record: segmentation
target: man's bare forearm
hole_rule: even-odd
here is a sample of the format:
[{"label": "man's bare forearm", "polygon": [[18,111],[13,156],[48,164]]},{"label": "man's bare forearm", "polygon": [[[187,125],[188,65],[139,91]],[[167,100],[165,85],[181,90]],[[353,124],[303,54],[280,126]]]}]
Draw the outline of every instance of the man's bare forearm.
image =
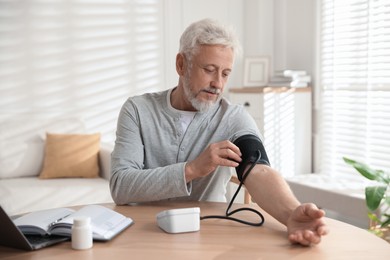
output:
[{"label": "man's bare forearm", "polygon": [[280,222],[285,225],[293,210],[295,210],[300,204],[292,192],[286,181],[283,178],[277,171],[266,165],[257,164],[252,170],[246,179],[244,184],[255,202],[264,210]]}]

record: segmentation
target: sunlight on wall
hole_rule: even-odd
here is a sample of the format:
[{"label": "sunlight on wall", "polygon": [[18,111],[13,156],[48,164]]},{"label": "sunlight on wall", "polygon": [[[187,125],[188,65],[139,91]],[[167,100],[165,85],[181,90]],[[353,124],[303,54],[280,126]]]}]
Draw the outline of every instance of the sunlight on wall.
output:
[{"label": "sunlight on wall", "polygon": [[346,90],[325,90],[323,96],[323,108],[321,129],[323,129],[322,153],[326,154],[327,160],[323,161],[320,168],[324,172],[337,175],[341,172],[356,176],[356,170],[345,163],[341,158],[346,157],[362,162],[369,165],[375,169],[386,169],[390,168],[389,156],[390,138],[390,108],[389,104],[390,92],[377,90],[366,91]]},{"label": "sunlight on wall", "polygon": [[264,93],[264,131],[265,145],[267,148],[267,153],[271,163],[271,165],[286,176],[290,176],[294,175],[295,167],[295,147],[296,143],[295,132],[295,107],[294,96],[291,92],[279,93]]},{"label": "sunlight on wall", "polygon": [[[52,122],[56,118],[79,118],[85,123],[86,132],[101,132],[103,142],[114,143],[117,117],[122,104],[130,96],[160,90],[163,84],[162,61],[163,46],[161,14],[162,7],[158,0],[138,1],[81,0],[73,1],[57,0],[59,1],[24,1],[0,1],[0,121],[9,123],[11,119],[25,118],[25,132],[32,131],[28,127],[32,120],[48,120]],[[15,135],[23,134],[23,125],[19,125]]]}]

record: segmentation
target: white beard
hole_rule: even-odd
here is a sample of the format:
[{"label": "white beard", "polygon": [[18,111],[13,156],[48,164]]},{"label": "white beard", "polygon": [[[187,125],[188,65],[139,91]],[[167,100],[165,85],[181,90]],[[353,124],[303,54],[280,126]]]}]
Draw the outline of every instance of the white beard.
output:
[{"label": "white beard", "polygon": [[197,94],[192,91],[189,83],[189,79],[186,75],[183,80],[183,84],[184,92],[186,97],[194,108],[198,111],[202,113],[207,111],[213,106],[217,103],[219,102],[222,97],[222,96],[219,89],[214,88],[210,87],[205,87],[204,89],[214,93],[218,93],[219,94],[218,98],[214,101],[213,100],[207,101],[201,101],[196,98]]}]

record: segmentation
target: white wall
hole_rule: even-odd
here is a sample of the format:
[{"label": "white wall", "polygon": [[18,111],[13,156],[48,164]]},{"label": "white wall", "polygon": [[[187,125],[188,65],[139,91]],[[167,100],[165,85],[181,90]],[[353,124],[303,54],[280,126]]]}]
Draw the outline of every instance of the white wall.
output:
[{"label": "white wall", "polygon": [[[53,55],[39,56],[31,46],[35,48],[44,45],[38,44],[44,40],[50,42],[50,47],[56,50],[72,43],[73,47],[82,49],[86,40],[82,30],[75,32],[63,31],[48,38],[38,23],[28,23],[29,26],[38,25],[34,39],[24,32],[9,33],[2,30],[0,35],[2,44],[9,46],[0,53],[3,62],[12,57],[23,57],[16,69],[4,62],[0,65],[0,118],[12,118],[22,114],[26,116],[42,114],[52,117],[60,116],[81,116],[87,119],[89,131],[102,131],[107,140],[112,141],[115,135],[116,119],[121,104],[128,96],[139,94],[144,90],[144,85],[138,82],[138,78],[145,78],[145,68],[141,68],[137,62],[121,65],[121,54],[116,55],[117,63],[110,62],[111,58],[102,58],[98,68],[90,68],[94,73],[87,71],[78,72],[78,66],[70,65],[73,59],[67,54],[61,55],[62,60]],[[234,70],[227,87],[239,87],[243,83],[243,57],[265,55],[271,58],[271,72],[275,69],[293,68],[314,71],[314,35],[313,31],[314,1],[308,0],[193,0],[165,0],[158,3],[164,7],[164,15],[158,18],[162,23],[161,36],[164,40],[164,52],[158,65],[164,67],[164,76],[158,75],[161,80],[152,90],[169,89],[177,84],[177,75],[175,69],[175,58],[179,45],[179,39],[182,32],[193,21],[208,17],[212,17],[235,28],[243,48],[243,56],[237,58]],[[28,5],[23,1],[11,1],[1,6],[3,14],[14,15],[12,29],[25,28],[21,25],[26,25],[15,7],[25,11],[32,7],[32,2]],[[115,25],[112,32],[108,30],[105,39],[108,43],[117,38],[122,47],[115,50],[127,49],[125,53],[131,53],[134,47],[126,45],[126,26],[119,27]],[[119,69],[121,74],[114,80],[110,78],[98,80],[113,69]],[[58,15],[65,12],[61,5],[66,2],[56,1],[47,11],[57,8]],[[60,41],[65,33],[79,37],[79,42]],[[91,82],[82,89],[76,84],[83,79]],[[67,76],[69,70],[75,75],[64,81],[61,77],[64,72]],[[115,29],[124,35],[123,40],[115,36]],[[52,64],[57,69],[53,72],[44,67]],[[64,59],[66,70],[58,65]],[[54,40],[58,38],[61,45],[57,46]],[[62,17],[66,26],[66,13]],[[88,59],[82,64],[88,67]],[[95,43],[102,44],[100,37]],[[51,49],[41,47],[45,52]],[[132,76],[137,80],[128,80]],[[36,73],[38,65],[40,73]],[[41,13],[38,7],[35,11]],[[90,9],[86,5],[86,12]],[[21,73],[27,68],[26,73]],[[85,66],[79,70],[85,70]],[[113,91],[113,83],[116,87]],[[85,51],[86,55],[91,52]]]},{"label": "white wall", "polygon": [[[175,69],[175,58],[179,48],[179,40],[182,33],[190,23],[206,18],[212,18],[233,27],[237,34],[241,42],[243,42],[244,33],[243,32],[243,1],[227,0],[215,0],[211,1],[207,0],[185,1],[179,0],[166,0],[165,32],[165,39],[166,47],[165,58],[167,66],[166,71],[166,88],[176,86],[178,78]],[[242,58],[238,57],[235,64],[234,72],[229,82],[229,85],[240,85],[242,76]]]},{"label": "white wall", "polygon": [[163,87],[165,79],[162,70],[164,66],[163,51],[163,28],[162,1],[136,1],[126,0],[113,2],[85,1],[81,4],[77,1],[58,0],[54,1],[25,0],[21,1],[0,1],[1,28],[0,33],[0,125],[12,125],[14,119],[24,122],[11,136],[20,140],[20,132],[28,134],[30,123],[39,119],[51,121],[61,118],[80,118],[84,121],[87,132],[100,132],[104,141],[113,143],[118,113],[123,103],[129,96],[159,90]]},{"label": "white wall", "polygon": [[314,78],[315,66],[315,15],[316,1],[310,0],[247,0],[243,1],[227,0],[216,0],[212,1],[202,0],[193,1],[167,0],[166,5],[167,14],[165,20],[167,50],[166,54],[167,68],[167,86],[174,86],[177,82],[177,77],[174,67],[174,61],[178,48],[178,44],[181,33],[190,23],[207,17],[214,18],[234,27],[240,39],[243,49],[243,56],[237,60],[233,73],[228,85],[238,87],[242,85],[243,77],[243,58],[251,56],[269,56],[271,63],[270,74],[275,70],[288,69],[298,69],[307,70]]}]

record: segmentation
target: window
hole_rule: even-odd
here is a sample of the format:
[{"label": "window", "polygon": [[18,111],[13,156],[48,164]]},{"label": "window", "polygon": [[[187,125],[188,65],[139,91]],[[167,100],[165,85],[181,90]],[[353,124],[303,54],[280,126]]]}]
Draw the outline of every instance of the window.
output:
[{"label": "window", "polygon": [[361,161],[378,169],[390,170],[390,2],[385,0],[323,0],[321,6],[321,100],[321,116],[319,125],[321,140],[319,161],[316,165],[316,171],[333,174],[346,173],[356,174],[352,168],[344,163],[341,157],[346,156]]},{"label": "window", "polygon": [[162,87],[163,75],[162,4],[157,0],[18,0],[0,0],[0,119],[25,116],[59,117],[76,116],[84,119],[88,131],[101,132],[104,141],[113,141],[115,137],[116,121],[121,106],[129,96],[157,90]]}]

